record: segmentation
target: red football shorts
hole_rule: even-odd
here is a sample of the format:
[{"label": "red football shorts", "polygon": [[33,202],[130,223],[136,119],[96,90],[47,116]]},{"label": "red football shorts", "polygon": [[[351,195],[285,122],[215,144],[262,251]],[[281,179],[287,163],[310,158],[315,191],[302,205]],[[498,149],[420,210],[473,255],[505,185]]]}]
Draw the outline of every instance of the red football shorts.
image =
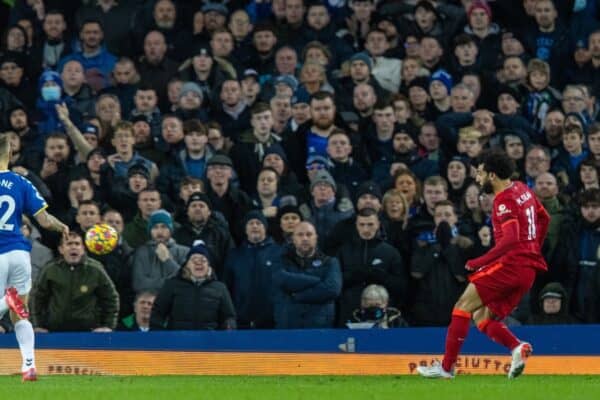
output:
[{"label": "red football shorts", "polygon": [[486,267],[475,273],[469,276],[469,281],[474,284],[481,299],[484,305],[488,307],[499,319],[503,319],[509,315],[516,307],[524,295],[529,291],[533,284],[536,276],[536,269],[522,266],[517,266],[513,264],[504,264],[499,262]]}]

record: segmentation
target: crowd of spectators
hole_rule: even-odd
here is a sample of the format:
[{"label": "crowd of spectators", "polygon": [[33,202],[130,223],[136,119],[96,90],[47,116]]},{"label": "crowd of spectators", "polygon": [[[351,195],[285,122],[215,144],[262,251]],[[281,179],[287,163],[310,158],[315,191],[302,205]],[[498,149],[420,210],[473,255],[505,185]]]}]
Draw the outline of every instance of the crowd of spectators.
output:
[{"label": "crowd of spectators", "polygon": [[[479,154],[486,148],[503,148],[518,166],[514,178],[531,186],[552,217],[543,253],[550,270],[538,276],[531,291],[507,320],[508,324],[600,323],[600,112],[600,0],[144,0],[17,0],[1,4],[7,10],[0,48],[0,131],[10,136],[13,153],[9,168],[30,180],[50,204],[50,211],[71,227],[72,233],[63,239],[25,219],[22,233],[32,241],[32,310],[34,326],[38,332],[182,329],[232,329],[447,326],[453,305],[467,283],[466,260],[484,254],[494,243],[490,221],[494,194],[483,193],[473,180]],[[119,231],[119,243],[111,253],[99,257],[86,251],[82,234],[101,221]],[[12,330],[7,318],[0,323],[0,333]]]}]

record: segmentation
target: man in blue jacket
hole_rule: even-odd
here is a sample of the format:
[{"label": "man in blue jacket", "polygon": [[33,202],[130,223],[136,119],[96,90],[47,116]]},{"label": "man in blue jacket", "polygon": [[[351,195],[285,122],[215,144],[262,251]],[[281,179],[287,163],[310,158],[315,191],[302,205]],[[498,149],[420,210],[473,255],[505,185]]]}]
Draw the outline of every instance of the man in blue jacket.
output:
[{"label": "man in blue jacket", "polygon": [[261,210],[253,210],[246,214],[244,223],[245,239],[242,244],[235,249],[230,251],[225,264],[224,280],[230,291],[237,315],[238,321],[237,327],[241,329],[248,328],[272,329],[274,325],[273,316],[273,289],[272,275],[283,250],[267,233],[267,221]]},{"label": "man in blue jacket", "polygon": [[335,319],[335,302],[341,292],[342,278],[339,263],[336,258],[326,256],[317,249],[317,234],[314,226],[309,222],[300,222],[293,233],[293,246],[281,258],[273,277],[275,294],[274,315],[275,327],[279,329],[324,328],[333,328]]}]

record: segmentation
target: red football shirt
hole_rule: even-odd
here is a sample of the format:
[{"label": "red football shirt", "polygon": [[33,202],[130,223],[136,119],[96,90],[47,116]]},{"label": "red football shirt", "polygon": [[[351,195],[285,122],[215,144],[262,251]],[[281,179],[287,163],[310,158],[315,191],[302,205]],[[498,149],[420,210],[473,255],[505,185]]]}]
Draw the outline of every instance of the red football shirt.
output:
[{"label": "red football shirt", "polygon": [[549,220],[548,214],[531,189],[521,182],[514,181],[508,188],[496,195],[493,205],[492,218],[494,240],[496,244],[489,252],[482,256],[467,262],[467,266],[471,269],[477,269],[498,262],[509,264],[526,266],[547,271],[547,265],[541,253],[541,248],[547,232]]}]

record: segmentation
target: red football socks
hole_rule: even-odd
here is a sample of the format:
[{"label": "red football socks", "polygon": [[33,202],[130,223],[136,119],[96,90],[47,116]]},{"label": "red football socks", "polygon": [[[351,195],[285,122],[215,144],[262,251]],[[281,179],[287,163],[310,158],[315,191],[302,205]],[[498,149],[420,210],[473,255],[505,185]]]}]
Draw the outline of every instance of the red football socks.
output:
[{"label": "red football socks", "polygon": [[478,324],[478,329],[486,335],[495,342],[506,347],[511,351],[518,346],[520,342],[508,328],[504,323],[495,320],[487,319]]},{"label": "red football socks", "polygon": [[447,333],[444,360],[443,358],[442,366],[445,371],[451,372],[456,361],[461,348],[468,334],[471,317],[471,314],[465,311],[455,308],[452,313],[452,318]]}]

